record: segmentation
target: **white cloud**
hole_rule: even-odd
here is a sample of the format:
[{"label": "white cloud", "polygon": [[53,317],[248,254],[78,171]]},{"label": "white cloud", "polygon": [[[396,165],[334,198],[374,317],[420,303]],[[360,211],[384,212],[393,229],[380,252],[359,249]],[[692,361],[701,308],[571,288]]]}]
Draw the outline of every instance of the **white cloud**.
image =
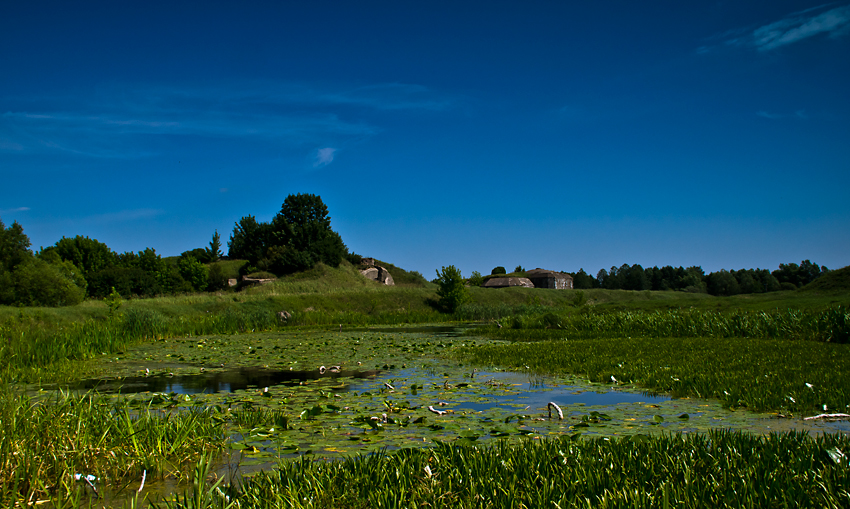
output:
[{"label": "white cloud", "polygon": [[[32,98],[0,113],[0,153],[61,152],[85,157],[134,159],[153,155],[151,136],[196,136],[241,142],[247,139],[295,148],[319,144],[356,142],[382,131],[372,120],[348,120],[374,111],[389,114],[402,111],[442,110],[450,106],[448,101],[437,97],[427,88],[417,85],[389,83],[346,89],[317,88],[294,83],[257,82],[194,87],[116,86],[98,90],[97,96],[82,98]],[[64,104],[60,111],[48,104]],[[324,157],[332,159],[330,151]]]},{"label": "white cloud", "polygon": [[850,4],[826,10],[827,5],[823,5],[790,14],[780,20],[755,28],[736,28],[710,37],[712,43],[698,47],[695,51],[699,54],[711,53],[724,47],[750,47],[762,52],[770,51],[812,37],[823,34],[836,38],[850,33]]},{"label": "white cloud", "polygon": [[835,37],[844,34],[850,26],[850,6],[841,6],[816,15],[805,13],[793,14],[781,20],[761,27],[755,30],[752,35],[752,41],[759,51],[767,51],[823,33],[827,33]]},{"label": "white cloud", "polygon": [[19,212],[23,212],[31,210],[29,207],[19,207],[15,208],[7,209],[0,210],[0,214]]},{"label": "white cloud", "polygon": [[318,149],[316,155],[313,165],[314,168],[318,168],[323,167],[331,163],[334,159],[335,154],[337,150],[336,148],[327,147]]}]

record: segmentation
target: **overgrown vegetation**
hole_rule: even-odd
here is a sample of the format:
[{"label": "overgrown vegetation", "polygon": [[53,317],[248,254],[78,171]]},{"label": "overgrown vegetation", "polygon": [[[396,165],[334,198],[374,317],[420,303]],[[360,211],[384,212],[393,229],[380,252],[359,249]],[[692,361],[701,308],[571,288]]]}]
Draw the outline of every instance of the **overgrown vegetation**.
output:
[{"label": "overgrown vegetation", "polygon": [[79,487],[84,487],[85,481],[75,479],[75,473],[98,482],[108,479],[113,486],[147,477],[150,483],[166,474],[178,477],[206,451],[220,450],[225,443],[220,417],[215,409],[205,408],[176,411],[131,407],[126,400],[107,400],[91,395],[74,396],[61,393],[51,398],[35,399],[18,394],[6,385],[0,392],[0,506],[11,507],[17,504],[36,505],[52,500],[61,506],[67,503],[74,504]]},{"label": "overgrown vegetation", "polygon": [[408,507],[640,507],[784,507],[841,508],[850,504],[850,475],[844,454],[850,447],[850,438],[832,435],[813,438],[801,432],[763,436],[717,431],[702,435],[635,436],[630,438],[581,440],[574,436],[512,444],[503,442],[491,447],[475,447],[441,444],[433,449],[407,449],[392,453],[353,457],[342,462],[302,461],[280,463],[278,470],[263,472],[247,480],[240,489],[214,489],[203,486],[157,505],[169,508],[212,507],[270,508],[275,507],[364,507],[385,508]]},{"label": "overgrown vegetation", "polygon": [[650,391],[682,397],[716,398],[729,408],[744,407],[757,411],[777,411],[785,413],[817,413],[828,411],[850,413],[850,382],[844,374],[850,367],[850,350],[847,345],[802,341],[726,338],[617,338],[582,339],[493,344],[465,350],[460,353],[464,360],[476,364],[512,367],[544,373],[573,374],[584,377],[593,382],[609,383],[613,385],[633,384]]}]

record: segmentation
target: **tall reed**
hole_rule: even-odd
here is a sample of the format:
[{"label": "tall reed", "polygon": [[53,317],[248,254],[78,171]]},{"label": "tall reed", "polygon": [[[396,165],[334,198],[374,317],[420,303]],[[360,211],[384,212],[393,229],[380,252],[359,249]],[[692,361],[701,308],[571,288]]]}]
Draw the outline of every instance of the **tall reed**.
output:
[{"label": "tall reed", "polygon": [[0,393],[0,506],[7,507],[18,501],[30,504],[46,500],[72,498],[79,484],[74,474],[91,475],[100,480],[99,485],[119,485],[128,480],[140,479],[145,471],[149,480],[181,469],[184,465],[193,463],[204,451],[220,449],[226,443],[221,421],[213,410],[207,408],[173,411],[131,407],[127,400],[102,398],[91,394],[76,396],[62,392],[51,398],[36,399],[15,393],[7,386]]},{"label": "tall reed", "polygon": [[239,491],[211,491],[202,505],[195,506],[190,492],[160,506],[173,509],[195,507],[223,508],[234,505],[244,509],[283,507],[301,508],[342,507],[396,508],[401,507],[603,507],[665,508],[670,507],[797,507],[838,508],[850,505],[850,473],[843,452],[850,450],[850,438],[830,434],[815,438],[796,432],[758,436],[738,432],[712,431],[706,434],[583,440],[572,437],[481,447],[454,446],[443,442],[433,449],[405,449],[397,452],[360,456],[337,462],[303,460],[281,463],[277,470],[260,473],[245,481]]},{"label": "tall reed", "polygon": [[588,339],[610,337],[654,337],[778,338],[823,341],[846,343],[850,338],[850,311],[842,305],[819,311],[788,309],[783,310],[718,312],[702,310],[636,311],[597,313],[592,312],[548,311],[507,316],[499,322],[479,331],[499,338],[515,340],[531,340],[561,338]]}]

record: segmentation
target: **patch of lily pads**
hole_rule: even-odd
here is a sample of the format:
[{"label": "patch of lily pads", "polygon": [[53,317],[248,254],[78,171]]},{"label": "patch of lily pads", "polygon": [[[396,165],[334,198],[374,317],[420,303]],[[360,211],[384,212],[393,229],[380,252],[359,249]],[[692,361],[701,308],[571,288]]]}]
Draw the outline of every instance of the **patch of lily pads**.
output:
[{"label": "patch of lily pads", "polygon": [[[230,438],[232,453],[242,465],[266,465],[280,458],[308,455],[326,457],[432,445],[436,442],[477,443],[492,440],[538,440],[552,435],[587,436],[625,436],[681,432],[703,432],[713,428],[743,429],[758,432],[782,431],[802,424],[742,411],[723,409],[719,402],[694,399],[676,399],[643,393],[638,388],[613,384],[591,384],[576,378],[555,378],[529,373],[505,372],[492,367],[462,365],[447,354],[456,348],[491,341],[472,337],[452,338],[422,330],[411,332],[400,330],[325,332],[306,331],[179,338],[157,341],[101,360],[105,377],[81,386],[84,390],[94,385],[107,397],[129,398],[139,409],[204,409],[213,412]],[[217,385],[189,384],[193,380],[216,380]]]}]

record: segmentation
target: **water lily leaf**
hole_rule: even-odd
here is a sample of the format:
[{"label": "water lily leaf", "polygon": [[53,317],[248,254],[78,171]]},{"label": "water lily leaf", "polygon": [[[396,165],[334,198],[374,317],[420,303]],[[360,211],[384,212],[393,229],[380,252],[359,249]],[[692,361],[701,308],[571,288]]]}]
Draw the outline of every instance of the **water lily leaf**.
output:
[{"label": "water lily leaf", "polygon": [[684,420],[689,420],[690,416],[688,415],[690,414],[684,413],[680,415],[679,414],[678,418]]},{"label": "water lily leaf", "polygon": [[660,415],[657,415],[657,414],[653,416],[653,420],[657,423],[664,422],[664,418]]}]

